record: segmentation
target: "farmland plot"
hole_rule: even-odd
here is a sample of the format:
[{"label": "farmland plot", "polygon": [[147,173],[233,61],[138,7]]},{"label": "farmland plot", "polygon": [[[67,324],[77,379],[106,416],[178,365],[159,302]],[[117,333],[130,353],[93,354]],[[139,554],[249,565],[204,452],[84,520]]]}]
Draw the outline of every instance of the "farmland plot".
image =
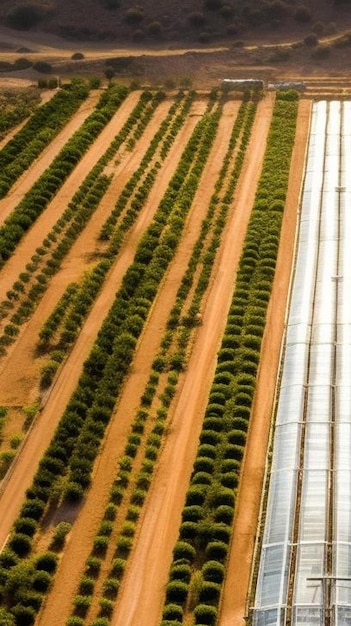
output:
[{"label": "farmland plot", "polygon": [[[245,436],[267,306],[273,277],[296,125],[297,100],[270,97],[258,103],[180,93],[171,97],[160,93],[116,93],[115,112],[107,93],[100,114],[96,108],[83,136],[93,133],[94,141],[86,141],[64,183],[53,182],[53,196],[31,215],[33,225],[14,237],[13,249],[3,255],[1,317],[2,347],[0,389],[3,461],[11,460],[17,447],[18,455],[3,480],[0,502],[1,528],[0,587],[3,610],[18,624],[83,625],[166,623],[174,614],[189,623],[215,619],[221,584],[207,575],[223,576]],[[201,493],[217,491],[220,502],[210,497],[203,521],[180,513],[185,499],[191,514],[199,515]],[[267,150],[257,195],[239,270],[238,265],[267,141]],[[166,580],[173,554],[183,550],[183,569],[173,562],[170,583]],[[232,391],[242,399],[233,426],[230,415],[235,403]],[[4,238],[9,237],[12,215],[21,215],[16,206],[5,223]],[[187,581],[177,578],[180,569],[192,578],[187,599]],[[254,237],[260,237],[262,251],[253,255]],[[219,354],[217,375],[216,358],[228,315],[229,322]],[[223,401],[228,403],[224,422],[218,412]],[[270,184],[269,169],[276,171],[275,185]],[[230,305],[238,270],[237,295]],[[149,575],[151,553],[155,574]],[[195,460],[199,434],[201,451]],[[166,505],[156,515],[162,497]],[[239,316],[250,310],[250,320]],[[205,414],[205,430],[200,434]],[[162,616],[165,585],[166,601]]]}]

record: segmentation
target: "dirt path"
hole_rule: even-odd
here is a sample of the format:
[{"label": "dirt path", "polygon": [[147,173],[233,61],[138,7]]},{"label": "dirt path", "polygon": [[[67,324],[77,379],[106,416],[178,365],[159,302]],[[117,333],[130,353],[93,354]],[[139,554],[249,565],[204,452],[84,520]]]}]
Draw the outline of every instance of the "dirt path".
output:
[{"label": "dirt path", "polygon": [[[157,207],[157,202],[167,187],[176,167],[185,144],[198,120],[197,115],[203,115],[207,103],[196,101],[192,112],[168,154],[157,185],[152,191],[143,212],[131,230],[130,234],[106,281],[103,289],[96,301],[73,349],[62,369],[52,389],[46,404],[33,426],[14,467],[0,494],[0,549],[4,543],[21,506],[26,490],[30,485],[40,459],[51,439],[62,412],[77,384],[83,363],[87,357],[103,320],[112,304],[117,289],[126,270],[132,261],[140,237],[150,222]],[[0,374],[0,405],[25,404],[34,390],[37,394],[37,382],[38,378],[37,367],[33,363],[33,353],[38,331],[44,317],[47,298],[52,297],[54,285],[59,285],[63,292],[62,276],[60,272],[55,278],[51,287],[40,304],[35,314],[26,327],[9,358],[5,359]],[[106,137],[106,148],[110,141],[110,137]]]},{"label": "dirt path", "polygon": [[215,368],[215,355],[223,332],[232,294],[233,284],[254,196],[256,184],[261,168],[266,140],[272,114],[272,100],[269,96],[259,104],[257,115],[243,173],[240,179],[232,214],[228,224],[203,314],[202,323],[197,336],[182,390],[179,394],[168,439],[162,452],[154,483],[148,498],[141,530],[134,547],[134,556],[129,567],[112,625],[119,626],[158,626],[162,604],[174,545],[178,536],[181,514],[195,456],[208,394]]},{"label": "dirt path", "polygon": [[245,626],[245,606],[248,588],[261,496],[266,457],[267,446],[276,380],[278,370],[281,342],[284,326],[289,285],[294,248],[294,241],[297,219],[297,213],[309,128],[311,101],[301,100],[299,106],[297,129],[291,164],[287,199],[282,228],[275,280],[267,315],[267,323],[263,341],[256,394],[241,475],[241,480],[237,503],[233,536],[222,600],[220,616],[218,622],[219,626]]},{"label": "dirt path", "polygon": [[167,319],[198,234],[201,222],[205,214],[221,164],[221,160],[227,148],[234,115],[238,112],[238,104],[233,102],[226,104],[225,113],[222,117],[220,127],[213,150],[219,158],[210,160],[203,176],[204,183],[195,199],[184,236],[180,244],[175,258],[166,277],[140,341],[133,363],[132,372],[125,385],[106,438],[94,475],[94,484],[87,497],[84,507],[75,524],[69,545],[66,550],[60,565],[53,590],[43,611],[39,623],[43,625],[62,626],[64,619],[68,617],[73,597],[86,559],[91,549],[92,541],[104,511],[110,487],[116,475],[118,457],[122,454],[135,412],[149,376],[151,366],[158,350],[164,333]]},{"label": "dirt path", "polygon": [[101,95],[100,91],[94,90],[89,94],[87,99],[82,103],[78,110],[68,122],[61,131],[43,151],[30,167],[18,178],[6,196],[6,197],[0,200],[0,226],[23,198],[43,172],[50,166],[52,162],[64,145],[93,111]]}]

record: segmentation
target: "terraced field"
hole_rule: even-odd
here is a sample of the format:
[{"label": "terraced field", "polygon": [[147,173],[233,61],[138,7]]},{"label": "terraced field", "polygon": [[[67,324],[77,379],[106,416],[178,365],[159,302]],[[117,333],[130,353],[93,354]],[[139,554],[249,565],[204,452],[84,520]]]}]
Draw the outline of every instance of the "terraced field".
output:
[{"label": "terraced field", "polygon": [[[41,122],[42,145],[28,139],[28,125],[24,125],[3,145],[0,211],[0,468],[2,481],[0,488],[0,624],[56,626],[143,626],[242,623],[262,484],[268,435],[293,250],[298,201],[311,105],[290,92],[243,100],[219,93],[129,91],[118,84],[97,92],[80,83],[56,94],[46,105],[58,113],[70,97],[76,104],[54,133]],[[240,580],[237,594],[232,591],[233,580]],[[244,454],[247,441],[255,452]],[[238,548],[236,543],[244,534],[246,541]],[[244,491],[252,493],[252,508]],[[40,118],[41,106],[30,119]]]}]

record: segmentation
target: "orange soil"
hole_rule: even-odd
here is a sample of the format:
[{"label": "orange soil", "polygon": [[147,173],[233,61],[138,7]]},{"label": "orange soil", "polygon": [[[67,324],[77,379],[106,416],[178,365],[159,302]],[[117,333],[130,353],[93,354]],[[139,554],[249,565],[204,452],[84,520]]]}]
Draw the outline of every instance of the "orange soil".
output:
[{"label": "orange soil", "polygon": [[286,206],[284,215],[274,284],[267,314],[267,323],[263,340],[256,392],[241,475],[241,481],[238,494],[233,536],[222,599],[220,615],[218,622],[219,626],[244,626],[245,607],[248,590],[261,497],[275,388],[278,370],[282,336],[283,336],[287,302],[294,249],[294,236],[296,228],[300,193],[309,128],[311,101],[301,100],[299,105],[297,129],[292,157]]}]

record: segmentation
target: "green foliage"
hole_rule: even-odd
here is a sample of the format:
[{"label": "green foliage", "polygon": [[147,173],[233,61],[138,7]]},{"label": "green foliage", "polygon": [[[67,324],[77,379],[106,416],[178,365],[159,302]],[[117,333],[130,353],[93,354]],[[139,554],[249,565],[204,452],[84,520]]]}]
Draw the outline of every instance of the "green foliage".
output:
[{"label": "green foliage", "polygon": [[216,624],[217,612],[217,607],[206,604],[198,604],[195,608],[194,612],[195,616],[195,623],[197,624],[213,626]]},{"label": "green foliage", "polygon": [[163,613],[163,619],[168,620],[172,620],[172,623],[177,622],[182,623],[183,617],[183,611],[182,607],[177,604],[173,603],[168,603],[165,607]]},{"label": "green foliage", "polygon": [[14,551],[19,557],[24,557],[30,552],[31,548],[31,542],[30,538],[27,534],[16,532],[10,539],[8,543],[10,549]]},{"label": "green foliage", "polygon": [[181,559],[185,559],[191,563],[195,557],[196,551],[194,547],[190,543],[183,541],[177,541],[176,545],[175,545],[173,553],[173,557],[174,561]]},{"label": "green foliage", "polygon": [[181,580],[172,580],[167,584],[166,591],[166,601],[171,603],[173,602],[179,604],[184,604],[186,600],[188,592],[188,584]]},{"label": "green foliage", "polygon": [[5,609],[4,608],[0,608],[0,626],[16,626],[16,624],[15,617]]},{"label": "green foliage", "polygon": [[82,595],[78,594],[74,597],[73,602],[76,611],[78,615],[84,617],[87,613],[90,606],[91,605],[92,597],[87,595]]},{"label": "green foliage", "polygon": [[63,548],[67,534],[71,531],[71,523],[67,522],[61,522],[56,525],[49,549],[56,550],[60,550]]},{"label": "green foliage", "polygon": [[35,566],[37,570],[42,570],[51,574],[52,574],[56,571],[57,563],[58,559],[56,554],[50,551],[47,551],[36,558],[35,562]]},{"label": "green foliage", "polygon": [[202,572],[203,573],[203,577],[205,581],[212,581],[217,583],[221,583],[224,578],[224,568],[223,564],[215,560],[209,560],[204,564]]}]

